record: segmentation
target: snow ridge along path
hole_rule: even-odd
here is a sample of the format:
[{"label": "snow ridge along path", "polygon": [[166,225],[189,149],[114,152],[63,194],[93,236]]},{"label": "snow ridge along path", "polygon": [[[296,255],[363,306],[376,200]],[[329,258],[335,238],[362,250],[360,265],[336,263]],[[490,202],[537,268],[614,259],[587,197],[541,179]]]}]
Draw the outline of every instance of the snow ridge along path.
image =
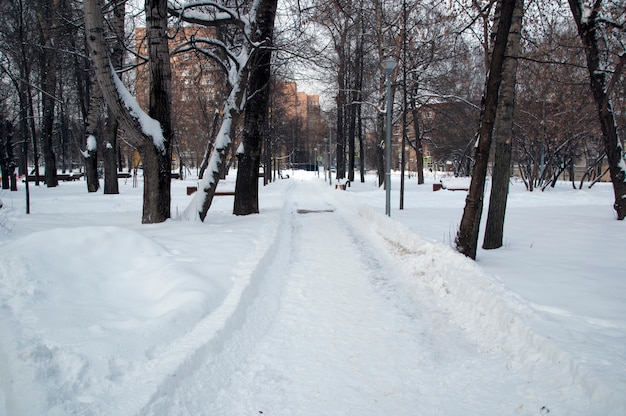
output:
[{"label": "snow ridge along path", "polygon": [[[464,288],[440,273],[476,272],[476,266],[460,257],[457,264],[435,265],[439,253],[449,248],[424,242],[407,232],[402,242],[389,236],[403,233],[384,231],[399,225],[366,208],[353,206],[346,196],[317,182],[293,182],[286,193],[287,201],[276,228],[275,239],[255,269],[248,285],[235,300],[224,325],[164,381],[136,415],[376,415],[547,414],[588,415],[594,412],[583,385],[572,383],[571,366],[541,355],[551,345],[536,334],[526,334],[516,319],[527,318],[530,313],[518,299],[490,300],[468,297],[466,305],[452,307],[447,300],[463,301],[464,295],[450,292]],[[511,326],[529,340],[530,357],[517,350],[507,349],[506,337],[511,335]],[[476,284],[495,285],[489,281],[474,282],[470,277],[467,289],[476,294]],[[467,327],[482,317],[485,328]],[[563,378],[562,388],[554,390],[554,378]],[[503,305],[519,305],[518,310],[506,311]],[[528,360],[541,362],[541,366],[526,366]],[[463,317],[458,311],[467,311],[471,316]],[[509,334],[500,335],[502,324]],[[494,312],[502,316],[484,318]],[[502,296],[512,296],[501,289]]]}]

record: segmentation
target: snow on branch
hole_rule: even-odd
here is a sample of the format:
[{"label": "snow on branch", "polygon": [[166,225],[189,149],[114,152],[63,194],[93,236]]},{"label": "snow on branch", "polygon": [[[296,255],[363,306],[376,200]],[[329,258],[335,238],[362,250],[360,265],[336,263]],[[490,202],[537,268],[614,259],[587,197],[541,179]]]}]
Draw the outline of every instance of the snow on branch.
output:
[{"label": "snow on branch", "polygon": [[[220,3],[213,1],[206,1],[202,2],[193,2],[184,4],[182,7],[171,6],[167,8],[170,14],[179,18],[179,22],[183,21],[204,26],[217,26],[226,24],[230,24],[242,27],[249,26],[250,22],[245,15],[240,14],[238,10],[227,7]],[[209,8],[210,11],[204,11],[196,10],[199,8]]]},{"label": "snow on branch", "polygon": [[165,150],[165,141],[160,123],[145,113],[138,103],[135,98],[124,85],[113,67],[111,66],[111,70],[117,92],[120,99],[131,115],[139,124],[143,133],[147,136],[152,137],[153,143],[156,148],[161,150]]}]

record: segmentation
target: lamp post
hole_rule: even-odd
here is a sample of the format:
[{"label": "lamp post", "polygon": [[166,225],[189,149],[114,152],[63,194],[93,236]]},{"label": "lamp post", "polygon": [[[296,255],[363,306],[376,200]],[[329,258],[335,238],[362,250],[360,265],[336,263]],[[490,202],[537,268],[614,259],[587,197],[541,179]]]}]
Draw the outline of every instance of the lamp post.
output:
[{"label": "lamp post", "polygon": [[387,117],[385,149],[385,168],[386,172],[385,177],[386,201],[385,210],[386,215],[390,217],[390,206],[391,176],[390,172],[391,168],[391,133],[392,111],[391,82],[391,75],[397,64],[392,58],[388,58],[382,61],[381,65],[386,74],[387,104],[386,113]]},{"label": "lamp post", "polygon": [[329,167],[329,183],[332,187],[332,162],[331,158],[332,148],[332,130],[334,126],[334,125],[331,121],[328,125],[329,129],[329,147],[328,151]]}]

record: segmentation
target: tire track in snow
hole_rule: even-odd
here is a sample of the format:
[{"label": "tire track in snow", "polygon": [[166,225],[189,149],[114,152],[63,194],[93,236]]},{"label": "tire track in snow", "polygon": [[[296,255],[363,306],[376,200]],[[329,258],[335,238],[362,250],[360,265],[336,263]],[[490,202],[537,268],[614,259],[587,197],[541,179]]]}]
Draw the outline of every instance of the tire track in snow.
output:
[{"label": "tire track in snow", "polygon": [[[216,365],[211,370],[212,381],[218,385],[222,376],[228,376],[228,362],[215,359],[228,348],[232,337],[245,324],[249,314],[248,310],[252,301],[257,297],[268,276],[266,270],[273,268],[272,264],[281,262],[285,252],[284,247],[288,242],[283,238],[284,229],[289,226],[288,207],[283,207],[280,213],[271,213],[265,226],[259,231],[263,236],[249,243],[255,246],[250,257],[242,260],[233,271],[233,288],[222,304],[215,310],[195,325],[193,329],[182,337],[152,352],[153,358],[140,367],[133,369],[128,381],[122,382],[110,391],[102,393],[111,399],[103,399],[97,410],[92,408],[88,413],[103,414],[132,415],[164,414],[171,415],[177,414],[175,392],[185,381],[193,378],[196,372],[204,366]],[[293,185],[287,188],[283,197],[288,199],[288,194],[292,191]]]},{"label": "tire track in snow", "polygon": [[[211,398],[216,396],[239,366],[241,357],[245,357],[267,330],[272,322],[280,301],[284,265],[289,264],[292,227],[294,212],[290,205],[286,204],[282,211],[275,235],[263,257],[253,270],[248,282],[236,299],[236,305],[226,313],[207,317],[219,321],[224,321],[223,327],[214,334],[206,334],[212,337],[190,355],[185,361],[155,392],[148,403],[135,414],[142,415],[208,415],[204,406]],[[294,187],[291,186],[285,196],[287,200]]]}]

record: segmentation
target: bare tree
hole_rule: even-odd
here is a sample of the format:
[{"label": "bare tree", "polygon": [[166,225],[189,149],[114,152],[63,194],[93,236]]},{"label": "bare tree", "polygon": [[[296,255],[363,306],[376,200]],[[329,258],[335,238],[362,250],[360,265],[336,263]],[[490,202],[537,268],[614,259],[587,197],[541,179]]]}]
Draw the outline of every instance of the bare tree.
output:
[{"label": "bare tree", "polygon": [[57,103],[56,91],[57,87],[57,59],[58,53],[56,45],[61,42],[62,29],[60,18],[62,11],[62,0],[43,1],[37,9],[38,22],[42,49],[40,58],[41,82],[42,120],[41,128],[42,144],[45,166],[45,179],[47,187],[54,187],[58,186],[56,158],[53,143],[53,129],[55,114],[55,107]]},{"label": "bare tree", "polygon": [[[621,75],[626,59],[626,53],[624,49],[624,40],[626,29],[626,24],[624,20],[624,4],[596,0],[589,5],[581,0],[568,0],[584,48],[590,79],[590,85],[601,127],[615,198],[614,208],[616,212],[618,221],[626,218],[626,165],[623,146],[619,137],[613,106],[610,98],[613,87]],[[602,61],[607,54],[618,61],[613,65],[611,78],[607,80],[607,72],[611,63]]]},{"label": "bare tree", "polygon": [[262,0],[230,7],[228,2],[209,2],[204,10],[184,7],[170,9],[170,13],[181,20],[203,26],[227,28],[231,33],[227,41],[211,38],[196,38],[181,47],[195,48],[213,59],[226,71],[230,92],[225,101],[222,121],[205,174],[198,191],[184,213],[188,217],[199,217],[203,222],[210,207],[231,147],[237,121],[242,111],[246,109],[246,120],[244,120],[244,137],[238,174],[236,195],[235,214],[244,215],[258,212],[258,173],[260,157],[260,147],[264,137],[268,95],[271,51],[276,4],[276,0]]},{"label": "bare tree", "polygon": [[483,244],[483,249],[494,249],[502,246],[504,223],[508,195],[513,136],[512,131],[515,100],[515,91],[517,67],[517,57],[519,52],[524,8],[524,0],[517,0],[513,14],[511,27],[506,48],[506,56],[503,66],[502,82],[500,90],[493,135],[495,136],[495,158],[492,176],[492,182],[490,200]]},{"label": "bare tree", "polygon": [[274,24],[276,14],[277,0],[262,0],[256,12],[256,21],[253,27],[252,42],[262,45],[254,50],[249,58],[251,63],[248,88],[253,93],[247,100],[242,136],[243,152],[238,153],[239,162],[236,183],[236,190],[233,211],[235,215],[247,215],[259,212],[258,197],[258,178],[261,155],[261,148],[268,134],[267,125],[270,80],[271,76],[271,64]]},{"label": "bare tree", "polygon": [[481,114],[480,128],[475,149],[475,165],[463,215],[456,239],[456,246],[459,252],[475,260],[476,255],[479,225],[482,213],[485,181],[494,125],[498,103],[499,91],[502,79],[502,71],[509,32],[516,0],[502,0],[495,39],[491,56]]}]

